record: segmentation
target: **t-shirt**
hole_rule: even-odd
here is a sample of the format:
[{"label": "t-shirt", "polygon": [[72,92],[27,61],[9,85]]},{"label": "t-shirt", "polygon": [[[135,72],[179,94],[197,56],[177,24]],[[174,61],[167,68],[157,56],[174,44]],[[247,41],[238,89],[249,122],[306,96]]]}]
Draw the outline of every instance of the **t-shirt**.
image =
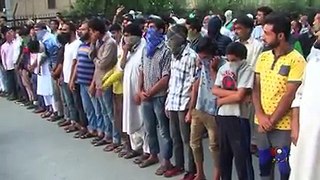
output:
[{"label": "t-shirt", "polygon": [[[239,62],[228,62],[221,67],[218,72],[216,78],[215,85],[227,90],[235,90],[242,88],[251,89],[253,88],[254,76],[253,70],[246,60],[243,60]],[[231,104],[226,104],[221,106],[218,111],[218,115],[223,116],[235,116],[245,118],[249,118],[248,116],[248,112],[245,111],[246,107],[245,103],[235,103]]]},{"label": "t-shirt", "polygon": [[90,48],[90,44],[88,43],[85,43],[81,44],[78,50],[77,61],[77,83],[86,85],[90,85],[92,81],[94,73],[95,67],[93,60],[90,59],[89,54]]},{"label": "t-shirt", "polygon": [[73,61],[74,60],[77,58],[78,49],[82,42],[79,40],[74,40],[74,41],[65,45],[64,59],[63,68],[63,73],[64,81],[65,83],[69,83],[71,76],[72,67]]},{"label": "t-shirt", "polygon": [[197,78],[199,78],[200,84],[199,82],[199,87],[198,92],[197,101],[195,109],[205,112],[211,115],[216,115],[216,97],[212,92],[212,88],[214,84],[215,80],[216,79],[212,79],[212,77],[210,73],[210,60],[206,59],[202,59],[201,62],[201,69],[197,69]]},{"label": "t-shirt", "polygon": [[[304,58],[300,53],[295,50],[293,50],[285,55],[281,56],[276,60],[273,53],[271,50],[262,53],[258,59],[256,66],[255,72],[260,75],[260,95],[262,108],[267,115],[271,115],[276,109],[281,99],[286,92],[287,88],[287,84],[290,82],[301,82],[306,62]],[[288,111],[283,117],[275,126],[275,129],[282,130],[291,130],[291,111]],[[257,118],[255,118],[255,123],[259,124]]]}]

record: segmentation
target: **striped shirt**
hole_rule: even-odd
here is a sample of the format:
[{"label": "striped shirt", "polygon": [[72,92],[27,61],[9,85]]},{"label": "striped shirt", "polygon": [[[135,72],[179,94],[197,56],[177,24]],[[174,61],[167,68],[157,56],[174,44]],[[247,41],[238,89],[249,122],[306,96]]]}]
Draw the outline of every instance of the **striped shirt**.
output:
[{"label": "striped shirt", "polygon": [[92,81],[95,69],[95,67],[94,62],[90,59],[89,54],[90,48],[90,44],[86,43],[82,43],[79,48],[78,50],[77,59],[77,83],[79,84],[90,85]]}]

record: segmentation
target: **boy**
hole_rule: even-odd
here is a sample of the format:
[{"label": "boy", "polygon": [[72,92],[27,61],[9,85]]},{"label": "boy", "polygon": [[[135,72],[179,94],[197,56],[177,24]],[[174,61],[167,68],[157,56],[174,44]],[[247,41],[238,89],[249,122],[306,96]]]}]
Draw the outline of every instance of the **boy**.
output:
[{"label": "boy", "polygon": [[246,60],[247,50],[245,46],[238,42],[234,42],[227,46],[226,53],[228,62],[221,67],[218,72],[213,91],[214,95],[218,96],[217,102],[218,108],[217,124],[218,126],[219,148],[220,152],[219,158],[222,180],[232,180],[232,173],[233,157],[234,157],[239,180],[249,180],[253,179],[253,170],[250,149],[250,124],[244,107],[247,107],[244,102],[246,98],[253,86],[253,78],[254,80],[253,72]]},{"label": "boy", "polygon": [[211,93],[215,80],[217,74],[218,68],[223,61],[213,57],[217,55],[217,45],[211,42],[210,38],[204,37],[199,39],[196,49],[201,62],[200,61],[201,66],[199,68],[197,72],[196,79],[193,85],[191,96],[191,100],[187,117],[188,120],[191,120],[191,136],[190,145],[192,149],[196,165],[197,175],[194,180],[199,180],[206,179],[205,176],[203,166],[203,156],[202,139],[204,131],[207,130],[209,137],[209,148],[212,154],[214,162],[214,180],[220,180],[219,168],[218,167],[219,163],[218,156],[218,146],[217,131],[215,119],[214,115],[216,111],[216,97]]}]

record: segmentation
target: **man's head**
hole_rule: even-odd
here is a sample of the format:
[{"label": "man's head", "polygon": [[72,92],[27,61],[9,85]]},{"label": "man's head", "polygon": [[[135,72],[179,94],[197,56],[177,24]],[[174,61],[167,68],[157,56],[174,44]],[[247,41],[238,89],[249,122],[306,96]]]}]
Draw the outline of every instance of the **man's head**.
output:
[{"label": "man's head", "polygon": [[123,32],[124,40],[125,45],[127,45],[132,48],[135,45],[141,40],[142,36],[142,31],[138,25],[134,24],[130,24],[125,27],[124,28]]},{"label": "man's head", "polygon": [[277,47],[282,43],[288,42],[290,36],[290,32],[291,26],[289,18],[281,14],[277,14],[273,13],[269,15],[268,15],[265,20],[265,24],[263,28],[264,32],[263,37],[264,42],[271,48],[273,48],[273,49]]},{"label": "man's head", "polygon": [[236,21],[235,22],[235,33],[239,38],[242,41],[244,41],[250,38],[250,36],[254,27],[254,23],[253,19],[252,19],[245,15],[238,17]]},{"label": "man's head", "polygon": [[37,40],[42,41],[44,36],[48,31],[47,30],[46,24],[43,22],[39,22],[35,25],[34,29],[36,34]]},{"label": "man's head", "polygon": [[211,17],[212,16],[208,15],[206,16],[205,16],[203,20],[202,25],[205,29],[208,29],[208,25],[209,21],[211,18]]},{"label": "man's head", "polygon": [[102,36],[104,36],[106,32],[106,28],[104,22],[101,20],[97,18],[95,18],[91,19],[88,23],[90,36],[92,42],[96,42],[99,39],[104,37]]},{"label": "man's head", "polygon": [[216,38],[219,33],[220,35],[220,30],[222,26],[222,22],[218,16],[216,16],[214,17],[209,20],[208,27],[208,35],[209,37],[214,39]]},{"label": "man's head", "polygon": [[215,56],[218,55],[218,47],[216,43],[213,43],[209,37],[201,37],[199,40],[198,44],[196,48],[196,52],[197,52],[200,59],[204,59],[208,58],[211,59]]},{"label": "man's head", "polygon": [[5,32],[5,37],[6,41],[11,42],[14,40],[15,36],[14,34],[15,34],[14,30],[12,29],[8,29],[6,33]]},{"label": "man's head", "polygon": [[130,14],[127,14],[123,15],[122,27],[123,26],[124,27],[132,23],[133,21],[134,20],[132,15]]},{"label": "man's head", "polygon": [[227,58],[229,62],[234,62],[243,60],[247,58],[247,49],[242,43],[238,42],[233,42],[227,46],[226,52]]},{"label": "man's head", "polygon": [[84,21],[79,28],[78,34],[80,38],[82,41],[86,41],[90,40],[90,36],[89,31],[88,22],[86,21]]},{"label": "man's head", "polygon": [[63,24],[61,31],[61,33],[64,37],[69,42],[76,37],[76,33],[77,29],[74,23],[70,22],[67,22]]},{"label": "man's head", "polygon": [[320,12],[316,13],[316,14],[314,18],[313,26],[313,30],[316,34],[319,30],[320,32]]},{"label": "man's head", "polygon": [[292,20],[291,23],[291,32],[294,33],[299,33],[300,32],[302,28],[302,24],[297,20]]},{"label": "man's head", "polygon": [[181,48],[185,43],[186,45],[187,39],[188,31],[186,27],[182,25],[177,24],[169,28],[167,35],[167,44],[168,46],[171,50],[174,55],[177,55],[179,52]]},{"label": "man's head", "polygon": [[115,24],[111,25],[111,26],[109,30],[113,39],[114,39],[119,43],[122,37],[122,27],[118,24]]},{"label": "man's head", "polygon": [[55,19],[52,19],[50,22],[50,29],[55,32],[58,30],[59,26],[59,21]]},{"label": "man's head", "polygon": [[0,26],[4,26],[7,21],[7,20],[6,16],[1,16],[0,19]]},{"label": "man's head", "polygon": [[259,8],[258,7],[256,16],[257,22],[257,24],[262,25],[264,24],[265,17],[271,13],[273,12],[273,8],[272,10],[271,8],[267,6],[264,6]]},{"label": "man's head", "polygon": [[303,26],[305,27],[309,25],[308,18],[308,16],[306,15],[301,15],[299,21],[302,25]]},{"label": "man's head", "polygon": [[149,23],[149,28],[153,28],[158,32],[162,34],[164,34],[166,30],[166,26],[165,22],[161,19],[151,19]]},{"label": "man's head", "polygon": [[202,26],[201,21],[197,18],[191,18],[187,19],[186,23],[186,27],[188,30],[188,37],[191,41],[192,40],[200,34]]}]

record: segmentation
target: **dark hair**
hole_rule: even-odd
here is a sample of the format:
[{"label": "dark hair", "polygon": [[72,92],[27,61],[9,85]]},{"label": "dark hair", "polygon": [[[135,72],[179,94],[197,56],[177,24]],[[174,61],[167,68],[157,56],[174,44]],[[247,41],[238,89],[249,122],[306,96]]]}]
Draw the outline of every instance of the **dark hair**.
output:
[{"label": "dark hair", "polygon": [[154,18],[152,19],[151,19],[150,23],[154,23],[156,28],[159,30],[161,30],[162,28],[164,34],[166,29],[166,24],[162,19],[158,19]]},{"label": "dark hair", "polygon": [[113,31],[121,31],[122,29],[121,25],[120,25],[117,23],[112,25],[111,26],[109,30],[110,32]]},{"label": "dark hair", "polygon": [[108,26],[112,25],[111,21],[107,19],[105,21],[105,25]]},{"label": "dark hair", "polygon": [[298,21],[300,20],[294,19],[292,21],[296,22],[298,27],[299,32],[302,28],[302,24]]},{"label": "dark hair", "polygon": [[260,7],[256,10],[263,13],[264,15],[265,16],[266,16],[272,13],[273,11],[273,9],[267,6],[264,6]]},{"label": "dark hair", "polygon": [[254,27],[254,23],[253,19],[252,19],[245,15],[241,15],[243,16],[238,17],[235,22],[235,24],[238,24],[244,26],[244,27],[252,30]]},{"label": "dark hair", "polygon": [[222,24],[225,24],[226,22],[226,16],[223,14],[218,14],[219,17],[222,22]]},{"label": "dark hair", "polygon": [[169,29],[174,32],[184,33],[183,34],[182,33],[183,37],[187,38],[188,32],[187,28],[183,25],[179,24],[177,24],[173,26]]},{"label": "dark hair", "polygon": [[26,27],[22,27],[19,34],[22,36],[28,36],[30,32],[30,29]]},{"label": "dark hair", "polygon": [[40,49],[40,44],[38,40],[30,40],[27,45],[29,50],[30,50],[31,53],[38,53]]},{"label": "dark hair", "polygon": [[70,31],[72,32],[76,32],[77,28],[75,24],[72,22],[71,21],[63,23],[68,26]]},{"label": "dark hair", "polygon": [[102,34],[105,34],[106,33],[106,29],[105,25],[103,21],[97,18],[92,18],[94,19],[90,19],[88,23],[89,28],[94,29],[92,30],[98,31]]},{"label": "dark hair", "polygon": [[46,24],[43,22],[38,22],[35,26],[35,28],[40,28],[38,29],[46,30],[47,28]]},{"label": "dark hair", "polygon": [[217,43],[213,42],[212,41],[209,37],[201,37],[199,40],[198,45],[196,47],[196,52],[199,53],[203,52],[214,56],[214,55],[218,55],[218,48]]},{"label": "dark hair", "polygon": [[142,37],[142,31],[140,27],[136,24],[130,24],[128,25],[124,28],[123,33],[127,33],[133,36],[137,36]]},{"label": "dark hair", "polygon": [[60,25],[59,24],[58,20],[54,19],[51,19],[50,22],[54,22],[56,25]]},{"label": "dark hair", "polygon": [[247,57],[247,49],[242,43],[238,42],[233,42],[229,44],[226,49],[226,55],[233,55],[241,59],[246,59]]},{"label": "dark hair", "polygon": [[140,26],[140,25],[144,25],[146,22],[147,21],[143,18],[139,18],[135,19],[133,23],[134,23]]},{"label": "dark hair", "polygon": [[186,20],[186,24],[190,26],[191,29],[194,29],[198,31],[196,32],[200,32],[202,27],[202,25],[201,21],[197,18],[189,18]]},{"label": "dark hair", "polygon": [[124,16],[123,14],[123,19],[130,21],[133,21],[134,19],[132,15],[130,14],[125,14]]},{"label": "dark hair", "polygon": [[290,40],[289,39],[291,32],[291,26],[290,19],[288,18],[284,15],[282,14],[272,13],[268,15],[265,20],[265,24],[268,24],[273,26],[273,32],[277,34],[282,33],[283,33],[286,39],[286,40]]}]

